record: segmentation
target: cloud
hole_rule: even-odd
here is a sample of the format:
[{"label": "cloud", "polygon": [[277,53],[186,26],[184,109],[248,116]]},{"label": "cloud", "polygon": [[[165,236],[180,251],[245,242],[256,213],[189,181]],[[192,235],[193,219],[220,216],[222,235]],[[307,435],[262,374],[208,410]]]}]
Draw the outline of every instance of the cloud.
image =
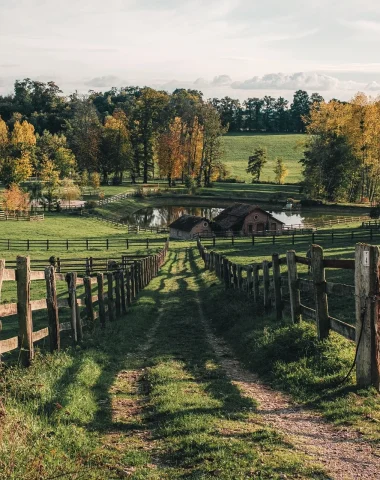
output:
[{"label": "cloud", "polygon": [[261,77],[255,76],[248,80],[237,82],[233,82],[230,86],[234,89],[254,90],[257,89],[293,90],[302,89],[310,89],[322,91],[330,90],[334,90],[343,86],[342,84],[348,82],[341,82],[335,78],[324,74],[314,73],[296,72],[298,73],[291,74],[275,73],[267,74]]},{"label": "cloud", "polygon": [[380,23],[379,21],[367,20],[341,20],[342,24],[355,30],[363,31],[367,33],[371,31],[372,32],[380,32]]},{"label": "cloud", "polygon": [[376,81],[372,81],[365,86],[364,90],[369,91],[380,91],[380,83]]},{"label": "cloud", "polygon": [[227,75],[220,75],[215,77],[211,83],[212,86],[226,86],[231,85],[232,81],[232,79]]},{"label": "cloud", "polygon": [[126,84],[127,82],[116,76],[110,75],[106,75],[108,76],[96,77],[84,82],[85,85],[91,87],[101,88],[108,87],[116,87],[121,86]]}]

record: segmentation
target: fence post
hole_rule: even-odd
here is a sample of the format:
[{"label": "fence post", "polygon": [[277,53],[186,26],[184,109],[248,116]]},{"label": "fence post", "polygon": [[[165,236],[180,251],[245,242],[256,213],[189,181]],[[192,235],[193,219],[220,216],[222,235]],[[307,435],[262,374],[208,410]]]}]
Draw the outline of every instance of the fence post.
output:
[{"label": "fence post", "polygon": [[238,287],[237,282],[237,266],[234,262],[232,265],[232,269],[233,283],[234,289],[236,289]]},{"label": "fence post", "polygon": [[237,283],[238,289],[241,289],[242,287],[242,269],[241,265],[238,265],[237,268]]},{"label": "fence post", "polygon": [[127,306],[130,307],[131,305],[131,273],[129,268],[127,268],[126,271],[126,294]]},{"label": "fence post", "polygon": [[121,289],[120,280],[120,273],[121,272],[117,271],[114,273],[115,283],[115,288],[116,308],[116,316],[117,318],[121,316],[121,298],[120,293]]},{"label": "fence post", "polygon": [[131,289],[131,299],[134,300],[136,296],[136,284],[135,280],[136,276],[135,269],[135,264],[132,264],[130,267],[130,271]]},{"label": "fence post", "polygon": [[109,321],[115,321],[114,303],[113,290],[114,292],[113,283],[113,273],[108,271],[107,275],[108,291],[107,290],[108,304],[108,315]]},{"label": "fence post", "polygon": [[229,266],[229,262],[227,258],[224,258],[223,261],[223,274],[224,278],[225,288],[228,289],[230,288],[230,277]]},{"label": "fence post", "polygon": [[291,314],[292,322],[296,324],[301,322],[300,292],[298,282],[298,276],[297,269],[296,256],[295,251],[288,251],[287,254],[288,279],[289,285],[289,292],[291,308]]},{"label": "fence post", "polygon": [[53,266],[45,267],[45,275],[47,294],[46,300],[47,302],[47,307],[49,327],[49,331],[50,351],[59,350],[60,348],[60,334],[59,317],[57,296],[55,276],[55,270]]},{"label": "fence post", "polygon": [[252,291],[252,267],[253,266],[249,265],[247,267],[247,292],[249,295]]},{"label": "fence post", "polygon": [[93,304],[92,299],[92,295],[91,278],[87,276],[85,277],[84,278],[85,298],[86,312],[87,320],[90,327],[92,327],[94,323],[95,319]]},{"label": "fence post", "polygon": [[77,321],[77,317],[76,292],[76,282],[77,274],[73,272],[66,274],[66,281],[68,285],[68,292],[69,302],[71,317],[71,325],[74,344],[78,341]]},{"label": "fence post", "polygon": [[126,305],[126,296],[125,279],[125,275],[123,270],[120,270],[119,273],[120,288],[121,306],[121,310],[123,314],[126,314],[127,310]]},{"label": "fence post", "polygon": [[282,307],[281,284],[281,271],[280,269],[279,254],[275,252],[272,256],[272,270],[274,290],[275,304],[277,321],[282,319]]},{"label": "fence post", "polygon": [[[3,279],[5,267],[5,261],[4,259],[0,259],[0,303],[1,301],[1,295]],[[0,321],[0,330],[1,328],[1,319]]]},{"label": "fence post", "polygon": [[262,262],[263,274],[264,298],[264,309],[269,310],[271,306],[270,289],[270,282],[269,267],[269,263],[266,259]]},{"label": "fence post", "polygon": [[99,313],[100,323],[102,328],[104,328],[106,323],[106,313],[105,309],[104,292],[104,277],[102,273],[98,273],[97,276],[98,291]]},{"label": "fence post", "polygon": [[356,339],[357,349],[356,370],[357,386],[364,387],[372,385],[379,391],[380,387],[380,369],[379,350],[380,346],[379,327],[379,302],[378,298],[379,290],[379,248],[376,246],[372,246],[364,244],[357,244],[355,254],[355,284],[356,306]]},{"label": "fence post", "polygon": [[326,290],[325,270],[323,263],[323,249],[317,245],[312,245],[311,250],[311,265],[314,287],[314,291],[316,311],[316,317],[318,336],[320,340],[327,338],[330,330],[330,325],[328,307],[328,300]]},{"label": "fence post", "polygon": [[254,281],[253,284],[254,300],[257,304],[259,301],[259,265],[254,265],[253,270]]},{"label": "fence post", "polygon": [[32,315],[30,301],[30,258],[18,256],[17,259],[17,300],[17,309],[19,328],[19,339],[20,355],[21,361],[24,366],[29,366],[34,357],[33,338],[33,330]]}]

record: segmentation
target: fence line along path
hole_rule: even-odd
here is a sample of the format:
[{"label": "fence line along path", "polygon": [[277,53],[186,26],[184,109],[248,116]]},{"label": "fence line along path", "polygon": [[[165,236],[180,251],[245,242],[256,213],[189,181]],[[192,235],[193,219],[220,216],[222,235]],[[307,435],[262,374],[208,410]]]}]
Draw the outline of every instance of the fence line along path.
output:
[{"label": "fence line along path", "polygon": [[[316,322],[319,340],[327,338],[331,330],[356,343],[356,377],[358,386],[373,386],[380,391],[380,337],[379,333],[380,317],[380,256],[378,247],[365,244],[356,244],[355,260],[324,259],[323,250],[319,245],[312,245],[311,258],[299,257],[293,249],[281,258],[276,252],[272,256],[272,260],[250,265],[237,265],[224,256],[214,251],[210,251],[197,239],[198,250],[205,264],[205,268],[213,271],[224,284],[226,289],[235,288],[254,295],[254,301],[263,305],[268,312],[274,304],[277,319],[281,321],[285,304],[289,304],[292,323],[300,323],[303,315]],[[330,316],[328,308],[328,294],[355,298],[356,312],[356,322],[354,326]],[[325,272],[326,268],[355,270],[355,285],[348,285],[326,281]],[[311,266],[312,280],[298,278],[297,263]],[[312,292],[314,299],[315,309],[311,308],[301,303],[301,290]],[[281,276],[281,265],[287,266],[287,276]],[[288,300],[285,299],[285,290],[288,290]],[[260,280],[260,270],[263,276]]]},{"label": "fence line along path", "polygon": [[[13,303],[0,304],[0,320],[17,315],[19,335],[5,339],[0,338],[0,355],[18,349],[22,365],[29,366],[34,357],[34,343],[49,336],[50,350],[60,350],[60,335],[62,331],[70,331],[74,343],[83,340],[83,326],[93,327],[98,318],[103,329],[107,322],[111,322],[127,312],[128,308],[141,290],[158,274],[159,269],[164,262],[168,251],[169,244],[167,241],[161,251],[156,254],[137,259],[125,258],[121,266],[104,274],[98,272],[96,276],[80,278],[76,272],[70,272],[66,274],[57,273],[53,266],[46,267],[44,271],[32,271],[30,267],[30,257],[18,256],[16,269],[8,269],[4,260],[0,260],[0,295],[3,283],[7,281],[17,281],[17,302]],[[36,280],[45,280],[46,286],[46,298],[31,301],[31,282]],[[47,326],[34,332],[32,311],[47,310]],[[66,282],[66,298],[57,298],[57,282]],[[70,322],[60,323],[59,318],[59,309],[69,309]],[[84,286],[84,294],[82,298],[77,295],[77,286]],[[97,294],[93,295],[92,289],[93,285],[97,285]]]}]

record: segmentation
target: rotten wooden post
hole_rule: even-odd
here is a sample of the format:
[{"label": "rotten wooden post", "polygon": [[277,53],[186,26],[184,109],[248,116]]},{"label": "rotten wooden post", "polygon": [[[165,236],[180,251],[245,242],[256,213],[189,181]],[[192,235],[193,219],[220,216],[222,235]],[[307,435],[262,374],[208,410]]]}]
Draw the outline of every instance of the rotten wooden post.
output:
[{"label": "rotten wooden post", "polygon": [[91,278],[88,276],[84,277],[85,300],[86,312],[87,322],[91,329],[93,326],[95,321],[95,317],[92,299],[92,293]]},{"label": "rotten wooden post", "polygon": [[60,334],[59,315],[57,294],[56,287],[55,271],[54,266],[50,266],[45,268],[45,274],[46,288],[47,294],[46,298],[48,317],[49,329],[49,333],[50,351],[60,350]]},{"label": "rotten wooden post", "polygon": [[272,255],[272,271],[274,290],[275,306],[276,312],[276,316],[277,320],[282,320],[282,313],[283,305],[282,307],[281,284],[281,274],[279,256],[278,252]]},{"label": "rotten wooden post", "polygon": [[323,263],[323,248],[317,245],[311,245],[311,267],[314,286],[315,307],[316,311],[316,318],[318,337],[320,340],[325,339],[328,337],[330,329],[330,324],[328,308],[328,301],[326,289],[325,269]]},{"label": "rotten wooden post", "polygon": [[291,314],[292,322],[296,324],[300,323],[301,319],[301,313],[300,292],[299,287],[297,267],[296,258],[296,254],[293,250],[287,252],[288,281],[289,283],[289,291],[291,310]]},{"label": "rotten wooden post", "polygon": [[114,302],[113,291],[114,293],[113,282],[113,273],[108,271],[107,276],[107,282],[108,288],[107,292],[108,308],[108,317],[109,321],[114,321],[115,319],[115,315],[114,306],[115,308]]},{"label": "rotten wooden post", "polygon": [[20,357],[21,361],[24,366],[29,366],[34,358],[33,335],[33,331],[32,314],[30,301],[30,257],[17,256],[17,269],[16,273],[17,285],[17,309],[19,328],[19,339]]},{"label": "rotten wooden post", "polygon": [[77,329],[78,323],[77,318],[77,314],[76,287],[76,281],[77,275],[74,271],[66,275],[66,281],[68,285],[68,298],[70,310],[70,314],[72,334],[74,343],[78,342],[78,333]]},{"label": "rotten wooden post", "polygon": [[104,277],[102,273],[98,273],[97,276],[98,294],[99,312],[100,324],[102,328],[104,328],[106,323],[106,312],[105,308],[104,291]]},{"label": "rotten wooden post", "polygon": [[269,267],[269,263],[266,259],[262,262],[263,274],[264,298],[264,309],[269,310],[271,306],[270,289],[270,282]]},{"label": "rotten wooden post", "polygon": [[379,312],[379,300],[378,298],[380,285],[379,264],[379,248],[376,246],[372,246],[364,244],[357,244],[355,252],[355,287],[356,309],[356,340],[357,348],[356,373],[357,385],[360,387],[374,386],[379,392],[380,389],[380,335]]}]

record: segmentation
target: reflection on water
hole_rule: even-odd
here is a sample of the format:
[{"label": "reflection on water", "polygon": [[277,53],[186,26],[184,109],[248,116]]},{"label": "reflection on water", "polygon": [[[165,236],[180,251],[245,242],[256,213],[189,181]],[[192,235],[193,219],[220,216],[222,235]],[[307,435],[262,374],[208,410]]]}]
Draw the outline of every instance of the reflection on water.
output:
[{"label": "reflection on water", "polygon": [[[224,209],[213,207],[189,207],[167,206],[151,208],[142,209],[133,214],[122,218],[122,221],[132,224],[138,225],[142,227],[165,227],[183,214],[189,214],[213,219]],[[311,212],[269,211],[273,216],[287,225],[302,225],[306,223],[312,223],[323,220],[334,219],[336,215],[329,215]]]}]

